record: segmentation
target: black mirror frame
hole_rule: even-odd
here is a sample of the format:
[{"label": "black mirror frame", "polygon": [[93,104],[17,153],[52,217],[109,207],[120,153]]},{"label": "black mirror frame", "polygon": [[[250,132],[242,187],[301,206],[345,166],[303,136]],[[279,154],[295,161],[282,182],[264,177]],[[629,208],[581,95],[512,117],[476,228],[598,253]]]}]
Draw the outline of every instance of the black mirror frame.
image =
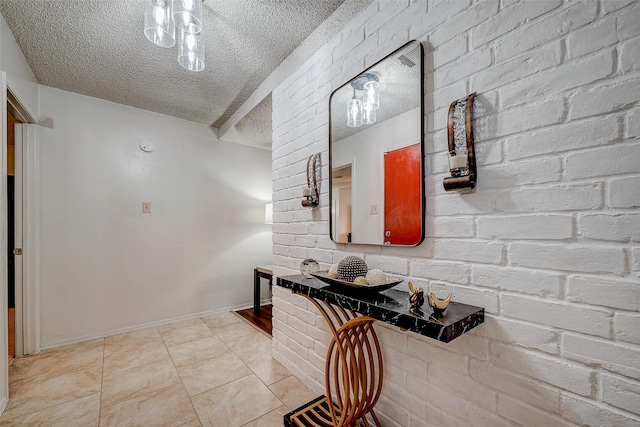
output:
[{"label": "black mirror frame", "polygon": [[[424,70],[424,48],[421,42],[417,40],[411,40],[406,43],[364,70],[354,76],[337,88],[333,90],[329,98],[329,105],[328,112],[329,116],[328,125],[328,156],[329,162],[328,166],[329,170],[328,176],[329,182],[329,235],[331,240],[337,244],[363,244],[379,246],[408,247],[414,247],[419,245],[424,241],[426,229],[426,221],[425,168],[425,149],[424,144],[425,136],[424,79],[425,81]],[[334,218],[331,209],[333,197],[332,166],[333,165],[331,144],[332,146],[332,113],[331,108],[333,95],[345,86],[349,85],[352,80],[375,67],[412,43],[417,43],[420,51],[420,109],[421,113],[420,128],[421,164],[421,201],[422,225],[421,236],[418,242],[413,245],[395,245],[375,244],[352,242],[337,242],[332,234]]]}]

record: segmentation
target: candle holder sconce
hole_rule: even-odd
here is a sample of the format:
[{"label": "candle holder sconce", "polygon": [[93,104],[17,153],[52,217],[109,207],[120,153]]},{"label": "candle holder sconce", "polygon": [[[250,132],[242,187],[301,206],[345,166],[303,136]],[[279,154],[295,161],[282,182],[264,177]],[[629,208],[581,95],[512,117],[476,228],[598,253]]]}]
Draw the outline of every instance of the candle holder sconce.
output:
[{"label": "candle holder sconce", "polygon": [[473,93],[464,98],[454,101],[450,106],[448,116],[448,140],[450,177],[445,177],[443,181],[444,189],[448,191],[464,189],[475,189],[477,176],[474,145],[473,127],[472,123],[473,117],[473,102],[477,93]]},{"label": "candle holder sconce", "polygon": [[302,206],[308,208],[316,208],[319,204],[319,185],[321,178],[321,163],[320,159],[321,157],[320,152],[312,155],[308,158],[306,171],[307,177],[307,186],[303,190],[303,197],[305,198],[302,202]]}]

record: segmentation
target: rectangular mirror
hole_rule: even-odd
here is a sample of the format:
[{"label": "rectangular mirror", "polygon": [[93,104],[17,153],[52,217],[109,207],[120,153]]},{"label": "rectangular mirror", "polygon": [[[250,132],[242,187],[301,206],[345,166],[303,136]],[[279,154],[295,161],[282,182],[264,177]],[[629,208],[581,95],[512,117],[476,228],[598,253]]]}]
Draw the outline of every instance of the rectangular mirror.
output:
[{"label": "rectangular mirror", "polygon": [[329,126],[330,198],[331,202],[330,227],[332,241],[342,243],[416,246],[424,239],[424,213],[423,82],[423,47],[418,41],[411,41],[369,68],[333,92],[329,100],[330,122]]}]

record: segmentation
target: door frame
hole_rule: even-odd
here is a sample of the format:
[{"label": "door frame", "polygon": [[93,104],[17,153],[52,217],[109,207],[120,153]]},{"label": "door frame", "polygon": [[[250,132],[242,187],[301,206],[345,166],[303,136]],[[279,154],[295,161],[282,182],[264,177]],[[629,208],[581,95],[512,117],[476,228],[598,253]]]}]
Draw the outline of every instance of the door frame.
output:
[{"label": "door frame", "polygon": [[[15,262],[16,269],[21,266],[20,274],[16,271],[15,278],[21,277],[21,284],[17,279],[15,292],[16,300],[16,357],[37,354],[40,348],[39,331],[39,265],[38,260],[39,254],[37,240],[39,229],[38,213],[37,180],[37,158],[36,141],[37,125],[23,123],[16,126],[15,139],[15,195],[15,215],[16,247],[20,240],[22,249],[21,263]],[[16,238],[21,231],[21,239]]]},{"label": "door frame", "polygon": [[[9,104],[15,116],[25,124],[19,125],[21,138],[16,137],[16,143],[20,145],[21,160],[20,164],[23,189],[21,202],[23,231],[23,282],[21,287],[16,286],[16,350],[21,349],[23,353],[16,355],[36,354],[40,351],[39,303],[39,254],[37,241],[39,237],[38,202],[38,158],[36,149],[37,119],[23,105],[7,86],[6,72],[0,72],[0,119],[1,123],[0,178],[0,245],[7,247],[7,181],[7,105]],[[0,287],[0,372],[0,416],[8,403],[9,388],[8,384],[7,287],[8,279],[6,251],[0,249]],[[21,316],[17,315],[20,306]]]},{"label": "door frame", "polygon": [[[9,385],[8,380],[8,300],[7,302],[8,294],[7,290],[8,282],[8,259],[6,250],[0,250],[0,259],[2,260],[0,270],[0,280],[2,289],[0,291],[0,371],[3,375],[0,376],[0,414],[4,411],[8,402]],[[2,147],[0,150],[0,169],[2,172],[0,175],[0,225],[1,229],[0,238],[0,247],[7,248],[8,242],[7,235],[8,231],[7,226],[7,191],[6,187],[7,177],[7,106],[6,73],[0,71],[0,98],[1,104],[0,108],[1,114],[0,119],[2,123],[0,128],[2,129],[1,140]]]}]

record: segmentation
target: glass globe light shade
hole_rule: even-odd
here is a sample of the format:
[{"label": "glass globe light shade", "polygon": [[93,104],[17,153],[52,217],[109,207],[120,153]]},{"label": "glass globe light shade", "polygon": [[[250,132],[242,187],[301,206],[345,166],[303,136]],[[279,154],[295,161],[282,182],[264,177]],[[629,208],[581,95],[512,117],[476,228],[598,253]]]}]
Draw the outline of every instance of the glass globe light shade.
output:
[{"label": "glass globe light shade", "polygon": [[379,107],[379,82],[375,80],[371,80],[363,84],[364,97],[363,100],[363,104],[365,109],[370,109],[377,110]]},{"label": "glass globe light shade", "polygon": [[192,71],[202,71],[205,67],[204,54],[205,56],[205,49],[204,38],[202,32],[195,34],[193,34],[181,31],[180,36],[178,59],[179,64],[186,69]]},{"label": "glass globe light shade", "polygon": [[367,108],[365,107],[363,111],[363,124],[372,124],[376,122],[376,110],[371,108]]},{"label": "glass globe light shade", "polygon": [[171,0],[145,0],[144,23],[144,33],[146,38],[153,43],[159,46],[168,48],[175,45],[175,26],[173,25],[172,18]]},{"label": "glass globe light shade", "polygon": [[354,96],[355,97],[348,102],[347,111],[347,126],[352,127],[357,127],[361,126],[363,122],[362,117],[362,102]]},{"label": "glass globe light shade", "polygon": [[172,0],[173,6],[172,4],[173,21],[178,30],[193,34],[201,33],[202,29],[202,0]]}]

